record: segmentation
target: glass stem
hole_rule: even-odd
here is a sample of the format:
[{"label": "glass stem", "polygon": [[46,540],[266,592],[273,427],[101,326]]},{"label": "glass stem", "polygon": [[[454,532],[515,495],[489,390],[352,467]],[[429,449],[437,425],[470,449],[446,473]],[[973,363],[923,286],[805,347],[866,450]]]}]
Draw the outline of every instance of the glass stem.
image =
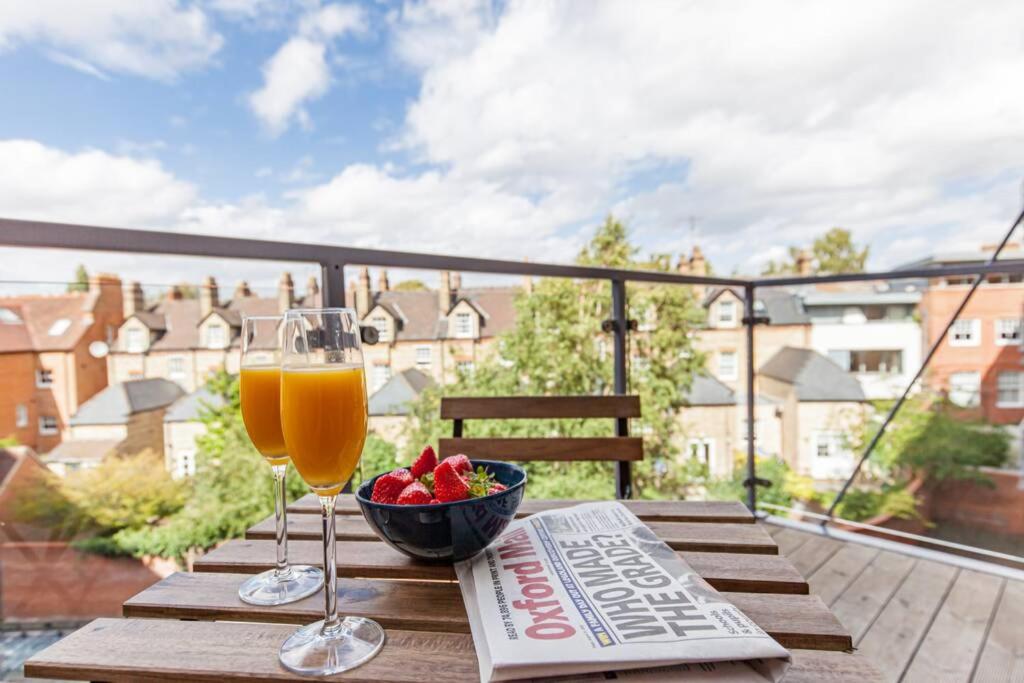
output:
[{"label": "glass stem", "polygon": [[325,613],[321,635],[328,635],[334,634],[340,629],[341,623],[337,610],[337,572],[335,550],[335,511],[336,495],[319,497],[321,507],[324,554],[325,598]]},{"label": "glass stem", "polygon": [[273,465],[275,508],[276,538],[276,567],[274,573],[274,577],[279,580],[285,580],[291,577],[291,569],[288,563],[287,554],[286,478],[287,470],[287,465]]}]

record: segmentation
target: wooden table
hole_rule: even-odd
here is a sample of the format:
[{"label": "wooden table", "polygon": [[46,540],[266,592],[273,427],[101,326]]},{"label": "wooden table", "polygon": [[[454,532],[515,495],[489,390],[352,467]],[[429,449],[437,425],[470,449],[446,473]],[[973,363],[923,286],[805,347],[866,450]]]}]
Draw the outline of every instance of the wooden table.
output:
[{"label": "wooden table", "polygon": [[[100,618],[32,657],[24,666],[28,677],[113,681],[226,680],[255,681],[306,680],[285,671],[277,661],[278,646],[297,626],[322,618],[322,594],[288,605],[270,608],[247,605],[236,596],[243,575],[271,568],[274,561],[272,518],[251,527],[244,540],[230,541],[197,560],[192,573],[175,573],[125,602],[122,619]],[[807,583],[740,502],[629,502],[625,503],[709,582],[792,653],[794,662],[786,681],[870,681],[883,679],[863,656],[852,652],[852,637],[818,597],[809,595]],[[461,595],[451,567],[418,564],[377,540],[366,525],[352,496],[341,496],[337,509],[339,612],[375,618],[387,631],[388,641],[380,655],[361,668],[329,680],[457,683],[478,680],[475,654]],[[321,564],[318,505],[310,496],[289,507],[290,559],[296,563]],[[574,504],[570,501],[526,500],[520,514]]]}]

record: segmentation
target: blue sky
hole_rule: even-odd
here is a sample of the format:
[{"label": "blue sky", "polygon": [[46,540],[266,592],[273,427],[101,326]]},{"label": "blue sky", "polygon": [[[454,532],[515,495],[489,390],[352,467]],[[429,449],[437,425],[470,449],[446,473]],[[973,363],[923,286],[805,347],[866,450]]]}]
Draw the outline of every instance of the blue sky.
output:
[{"label": "blue sky", "polygon": [[[995,239],[1018,207],[1024,164],[1024,94],[1009,86],[1024,68],[1024,5],[1010,1],[955,7],[914,0],[899,4],[784,1],[770,7],[706,2],[416,0],[366,3],[307,0],[113,0],[104,3],[40,0],[0,7],[0,85],[7,94],[0,110],[0,215],[91,224],[567,262],[609,211],[626,220],[646,251],[681,253],[698,241],[718,272],[757,273],[766,261],[838,224],[872,247],[870,266],[881,268],[918,258],[926,252],[967,248]],[[51,271],[69,271],[77,261],[132,278],[194,279],[211,269],[209,263],[59,253],[45,259]],[[274,283],[276,267],[218,263],[222,278]],[[40,254],[13,252],[8,279],[38,279]]]}]

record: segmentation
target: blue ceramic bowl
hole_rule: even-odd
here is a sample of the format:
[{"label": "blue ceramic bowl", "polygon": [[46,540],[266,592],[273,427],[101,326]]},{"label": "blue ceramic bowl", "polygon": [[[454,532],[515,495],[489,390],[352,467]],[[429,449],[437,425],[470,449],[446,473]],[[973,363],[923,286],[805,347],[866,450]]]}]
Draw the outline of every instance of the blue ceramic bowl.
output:
[{"label": "blue ceramic bowl", "polygon": [[415,559],[439,563],[452,563],[473,557],[499,536],[513,518],[523,498],[527,476],[521,467],[508,463],[483,460],[472,460],[473,469],[483,466],[495,476],[496,481],[505,485],[507,490],[483,498],[429,505],[401,505],[377,503],[370,500],[377,476],[365,482],[356,490],[356,498],[369,525],[380,538],[394,548]]}]

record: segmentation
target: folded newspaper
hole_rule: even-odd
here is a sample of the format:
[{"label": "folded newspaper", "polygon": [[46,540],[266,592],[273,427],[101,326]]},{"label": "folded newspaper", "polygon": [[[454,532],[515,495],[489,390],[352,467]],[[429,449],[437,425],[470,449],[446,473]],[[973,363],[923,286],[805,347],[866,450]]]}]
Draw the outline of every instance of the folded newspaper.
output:
[{"label": "folded newspaper", "polygon": [[559,676],[574,680],[618,678],[642,681],[780,681],[788,665],[788,652],[713,588],[621,503],[599,502],[545,512],[514,521],[494,543],[476,557],[455,565],[469,618],[483,682]]}]

